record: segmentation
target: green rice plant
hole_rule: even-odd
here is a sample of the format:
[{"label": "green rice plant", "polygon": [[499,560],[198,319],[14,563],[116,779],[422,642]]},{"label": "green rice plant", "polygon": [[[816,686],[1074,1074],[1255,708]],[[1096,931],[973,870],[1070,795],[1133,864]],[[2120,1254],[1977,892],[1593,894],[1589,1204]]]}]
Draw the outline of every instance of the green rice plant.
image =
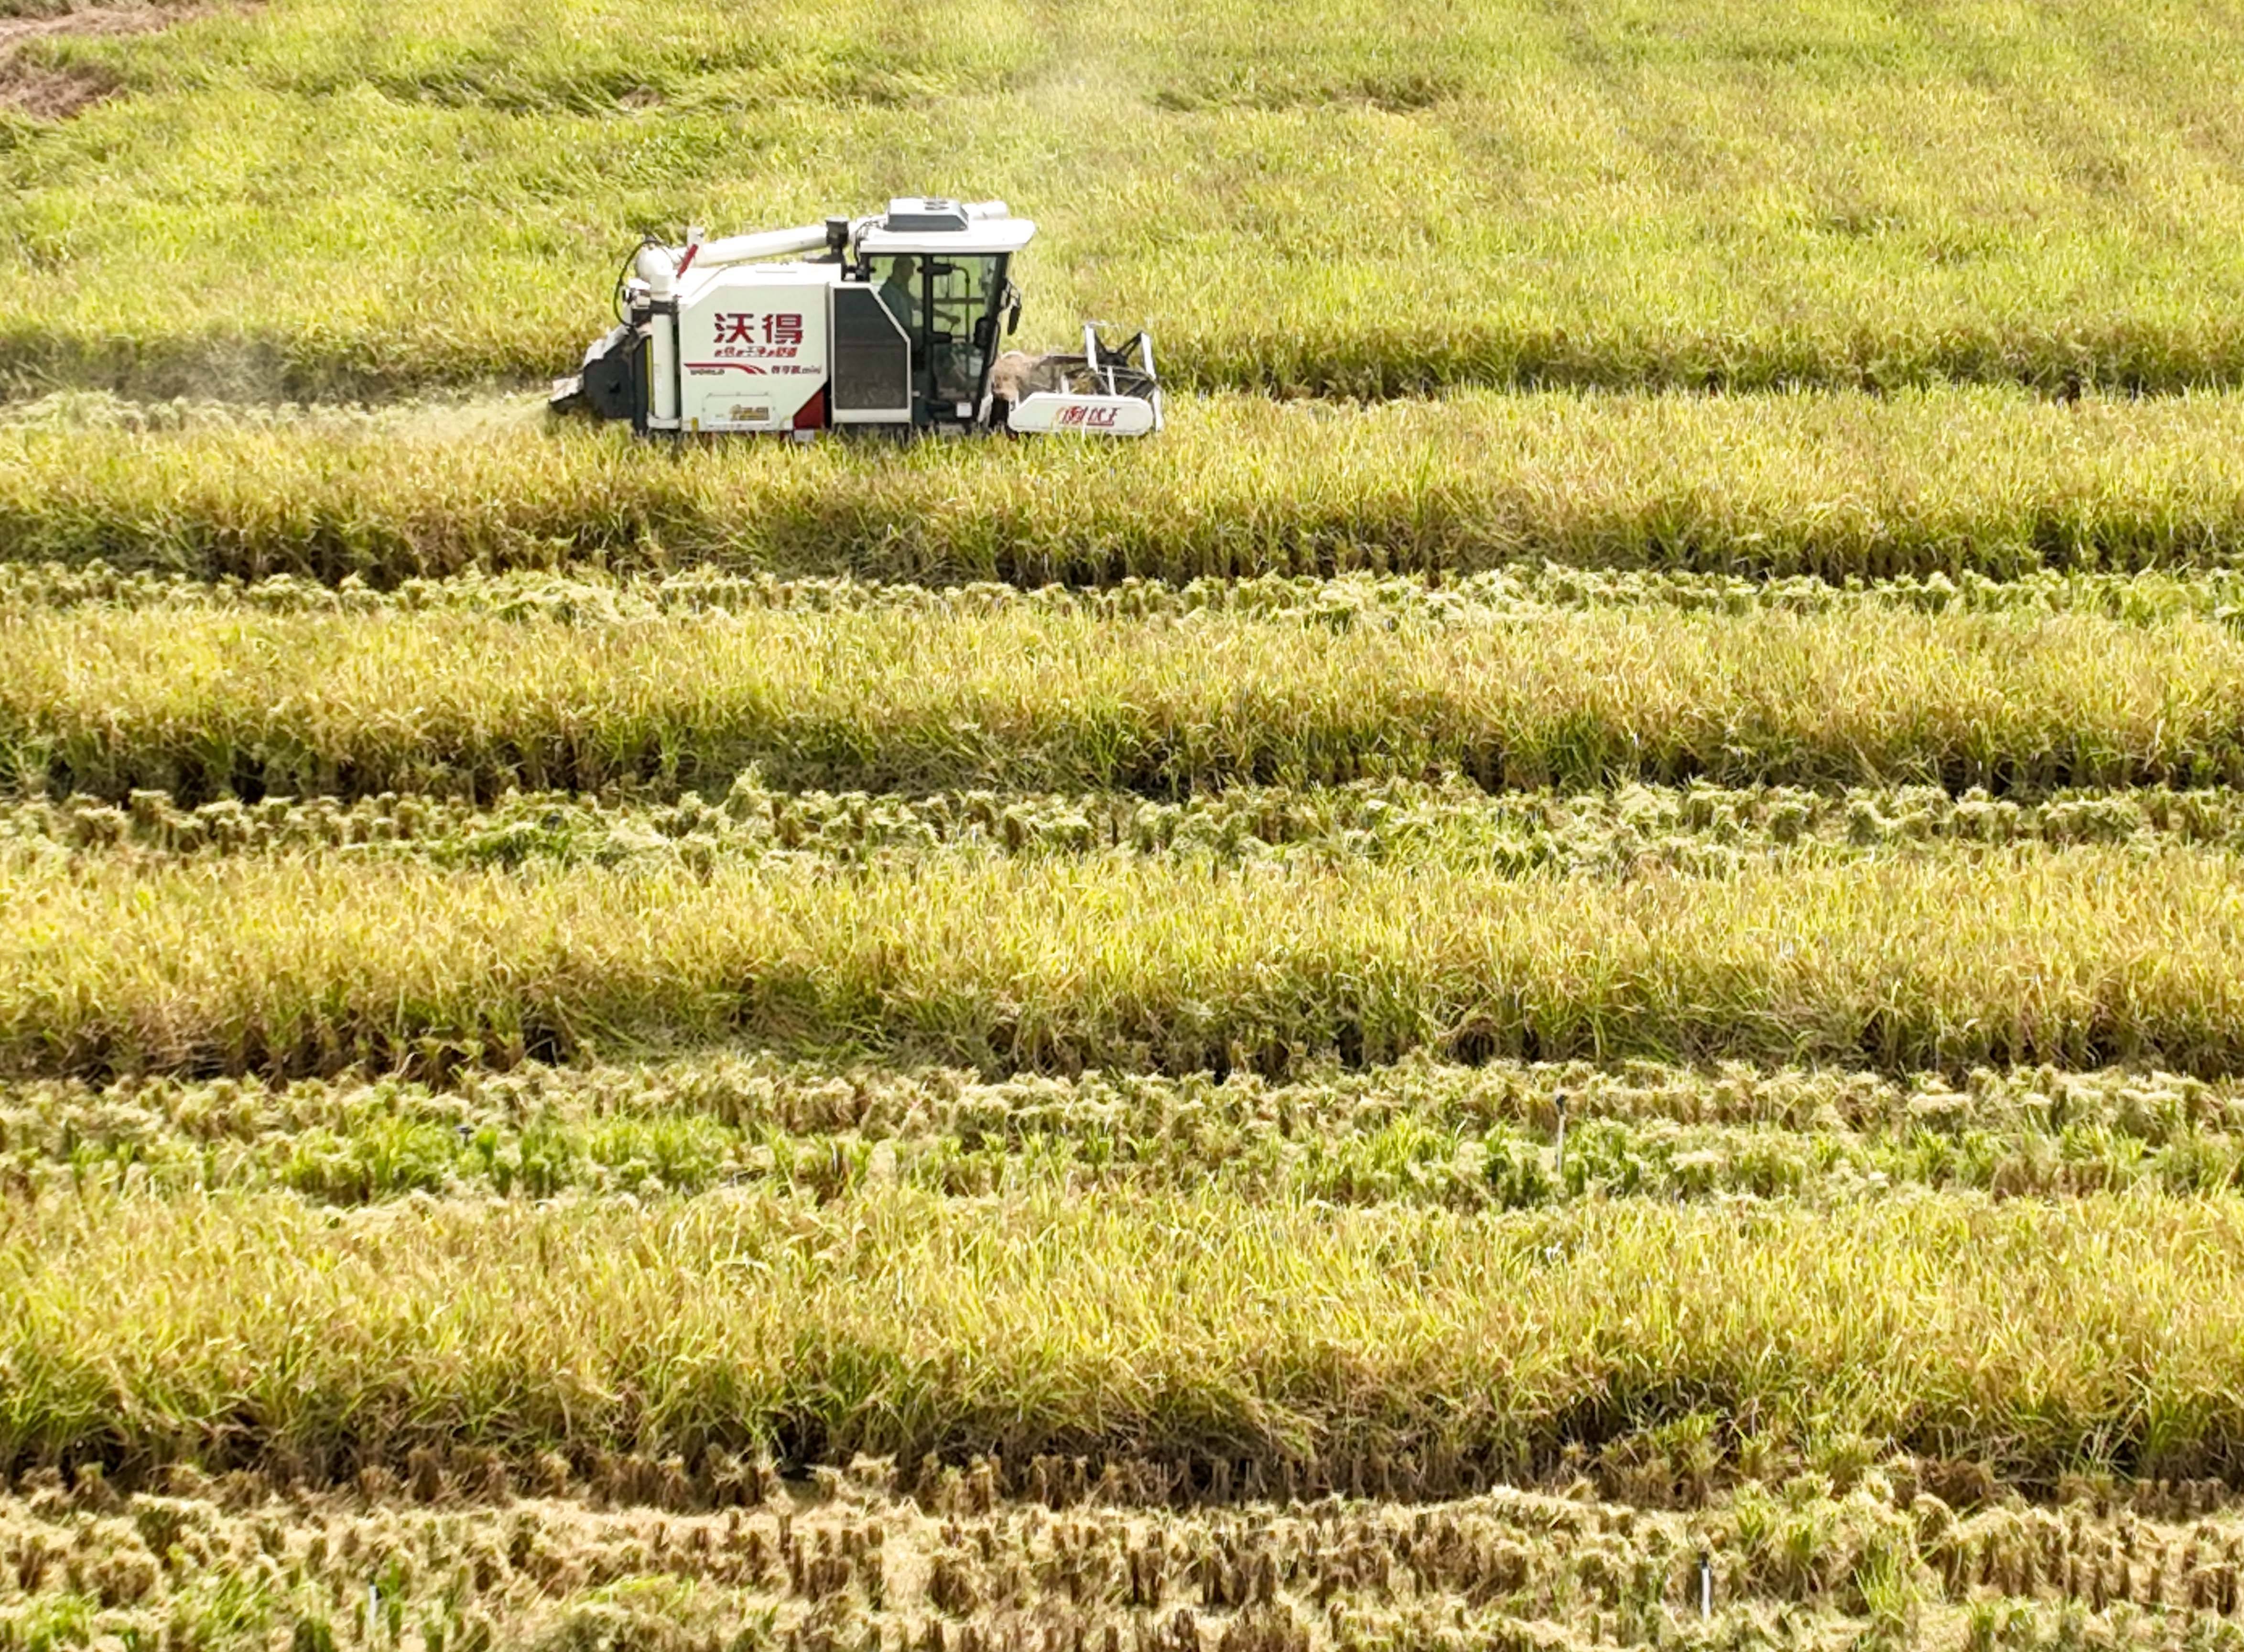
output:
[{"label": "green rice plant", "polygon": [[965,593],[916,606],[679,615],[618,626],[440,612],[341,616],[87,610],[24,616],[0,631],[0,774],[21,793],[125,798],[134,789],[166,789],[194,804],[215,796],[423,790],[493,799],[510,788],[721,792],[754,765],[778,786],[921,792],[978,787],[1124,790],[1171,797],[1242,782],[1315,784],[1457,769],[1484,789],[1592,788],[1703,778],[1724,784],[1937,784],[1946,789],[2233,784],[2244,776],[2244,640],[2223,623],[2181,619],[2152,627],[2087,616],[1862,612],[1725,614],[1593,609],[1538,617],[1335,625],[1297,614],[1118,619],[1090,607],[974,600]]},{"label": "green rice plant", "polygon": [[681,447],[636,443],[624,431],[544,428],[524,401],[396,408],[379,413],[136,409],[78,396],[0,418],[0,556],[258,581],[280,574],[388,586],[473,570],[714,568],[950,583],[985,579],[1020,585],[1351,572],[1457,574],[1551,561],[1588,570],[1686,570],[1738,578],[2017,577],[2042,571],[2234,568],[2244,539],[2244,397],[2225,393],[2142,402],[2093,395],[2067,406],[2011,390],[1940,389],[1877,397],[1849,393],[1718,398],[1637,394],[1461,395],[1375,406],[1277,403],[1241,395],[1179,399],[1159,441],[1121,449],[1068,443],[823,444],[810,451],[754,443]]},{"label": "green rice plant", "polygon": [[749,25],[720,0],[681,0],[658,30],[602,0],[558,0],[530,11],[486,0],[280,0],[204,14],[159,37],[38,42],[40,67],[99,74],[124,94],[60,122],[9,116],[0,135],[1,376],[20,388],[98,384],[165,396],[370,395],[564,372],[605,323],[611,273],[642,229],[804,223],[919,190],[1002,196],[1045,227],[1022,264],[1037,339],[1062,340],[1078,315],[1152,323],[1178,384],[1388,396],[1446,383],[1895,386],[1959,378],[2170,389],[2244,378],[2234,14],[2203,3],[2149,12],[2108,0],[2071,5],[2025,29],[2000,4],[1949,7],[1936,22],[1851,0],[1783,14],[1735,0],[1584,13],[1484,8],[1399,15],[1389,5],[1184,3],[1116,10],[972,3],[926,21],[861,0],[773,0]]},{"label": "green rice plant", "polygon": [[409,863],[277,859],[139,868],[38,856],[0,859],[0,1069],[19,1075],[172,1072],[328,1073],[360,1064],[429,1069],[728,1039],[800,1049],[867,1048],[1002,1071],[1286,1069],[1324,1056],[1366,1065],[1428,1049],[1472,1061],[1511,1057],[1836,1062],[1889,1070],[2123,1060],[2215,1075],[2238,1066],[2244,900],[2232,856],[2087,848],[1970,850],[1879,863],[1740,870],[1730,877],[1511,877],[1403,865],[1263,870],[1141,861],[942,863],[836,876],[824,867],[451,871]]}]

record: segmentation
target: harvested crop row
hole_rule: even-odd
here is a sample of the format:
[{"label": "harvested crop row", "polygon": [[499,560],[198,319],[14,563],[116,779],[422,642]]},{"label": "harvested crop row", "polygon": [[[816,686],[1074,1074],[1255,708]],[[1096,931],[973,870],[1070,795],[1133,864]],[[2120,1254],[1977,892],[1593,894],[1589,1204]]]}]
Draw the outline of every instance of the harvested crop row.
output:
[{"label": "harvested crop row", "polygon": [[672,618],[770,613],[907,613],[924,617],[1021,614],[1133,622],[1172,621],[1212,615],[1316,622],[1333,628],[1511,624],[1593,609],[1644,609],[1744,617],[1762,613],[1835,616],[1883,613],[2024,617],[2076,615],[2153,626],[2180,620],[2244,621],[2244,572],[2029,572],[2000,580],[1976,572],[1835,582],[1802,575],[1763,578],[1685,572],[1584,569],[1544,560],[1468,574],[1200,577],[1176,585],[1132,577],[1104,586],[1017,587],[983,580],[953,586],[868,581],[853,576],[793,578],[696,568],[673,573],[612,575],[594,570],[416,577],[383,590],[348,577],[335,586],[285,573],[250,582],[96,565],[0,564],[0,620],[80,611],[164,611],[185,614],[388,617],[448,613],[597,626]]},{"label": "harvested crop row", "polygon": [[1593,1452],[1699,1436],[1705,1474],[1734,1472],[1746,1452],[1976,1459],[1995,1479],[2053,1486],[2066,1472],[2194,1479],[2244,1473],[2244,1406],[2232,1378],[2244,1317],[2244,1204],[2233,1199],[1992,1203],[1971,1195],[1750,1212],[1628,1201],[1506,1217],[1238,1203],[1200,1195],[952,1202],[890,1189],[824,1204],[733,1194],[653,1207],[444,1203],[339,1215],[289,1197],[58,1201],[12,1209],[0,1235],[0,1352],[12,1375],[0,1422],[0,1467],[68,1461],[135,1473],[168,1462],[287,1468],[316,1482],[475,1451],[525,1468],[544,1454],[772,1452],[787,1465],[997,1453],[1017,1469],[1042,1455],[1116,1456],[1222,1473],[1251,1496],[1344,1488],[1446,1496],[1558,1471],[1570,1444]]},{"label": "harvested crop row", "polygon": [[1031,606],[974,614],[944,605],[930,611],[752,612],[591,626],[467,613],[340,616],[83,611],[23,617],[0,631],[0,775],[21,790],[122,799],[133,789],[167,789],[193,803],[213,796],[424,791],[492,798],[511,787],[589,790],[622,784],[720,791],[754,764],[775,785],[921,792],[980,786],[1173,795],[1244,782],[1309,784],[1457,768],[1483,788],[1604,788],[1632,781],[1815,784],[1932,782],[1950,789],[2244,782],[2244,640],[2224,625],[2182,619],[2151,628],[2078,615],[1745,614],[1591,610],[1524,621],[1366,626],[1234,614],[1132,622]]},{"label": "harvested crop row", "polygon": [[1903,1129],[1867,1133],[1574,1118],[1567,1129],[1513,1122],[1448,1127],[1405,1106],[1364,1107],[1336,1127],[1306,1134],[1300,1119],[1226,1121],[1222,1107],[1150,1119],[1148,1107],[1039,1106],[993,1128],[943,1128],[923,1118],[896,1135],[745,1127],[672,1107],[582,1121],[537,1114],[520,1123],[449,1097],[358,1103],[334,1125],[247,1134],[208,1117],[185,1129],[163,1115],[164,1100],[195,1107],[195,1094],[36,1096],[0,1086],[0,1190],[18,1197],[144,1188],[171,1194],[287,1190],[328,1204],[356,1205],[412,1195],[551,1198],[573,1194],[650,1198],[757,1186],[826,1200],[887,1183],[946,1196],[1208,1193],[1247,1204],[1307,1201],[1483,1210],[1522,1209],[1579,1198],[1784,1199],[1825,1204],[1929,1187],[2052,1199],[2108,1191],[2190,1194],[2244,1191],[2244,1129],[2193,1129],[2157,1143],[2128,1130],[2078,1121],[2000,1131],[1965,1125],[1966,1098],[1930,1092]]},{"label": "harvested crop row", "polygon": [[2244,395],[2055,404],[2014,393],[1944,390],[1893,396],[1460,396],[1430,405],[1281,406],[1243,396],[1180,402],[1161,441],[1127,453],[1071,443],[942,444],[900,457],[890,447],[827,443],[816,451],[648,448],[617,433],[540,429],[520,403],[501,404],[483,424],[450,409],[264,424],[197,421],[163,434],[88,427],[63,407],[51,421],[0,423],[0,554],[15,562],[51,560],[256,579],[280,573],[389,586],[411,578],[590,563],[632,572],[687,565],[950,583],[979,579],[1026,585],[1281,573],[1472,572],[1545,559],[1586,568],[1675,569],[1763,577],[2016,576],[2038,570],[2234,567],[2244,553]]},{"label": "harvested crop row", "polygon": [[1903,1138],[1915,1132],[2139,1141],[2152,1149],[2244,1131],[2244,1080],[2207,1080],[2146,1069],[1977,1068],[1962,1078],[1824,1067],[1496,1061],[1469,1066],[1411,1058],[1369,1071],[1316,1063],[1290,1080],[1113,1073],[986,1079],[966,1069],[794,1062],[760,1053],[722,1050],[662,1060],[556,1066],[530,1061],[503,1073],[465,1069],[441,1087],[394,1076],[265,1082],[159,1077],[105,1085],[47,1079],[0,1086],[0,1107],[11,1144],[43,1150],[173,1134],[211,1144],[317,1133],[355,1134],[382,1121],[519,1133],[544,1123],[587,1131],[627,1121],[702,1119],[741,1134],[907,1142],[946,1135],[1014,1151],[1039,1138],[1134,1140],[1148,1151],[1170,1142],[1218,1161],[1258,1134],[1294,1141],[1416,1130],[1463,1135],[1509,1127],[1549,1139],[1563,1095],[1571,1121]]},{"label": "harvested crop row", "polygon": [[2038,800],[1950,795],[1938,788],[1626,788],[1619,792],[1490,794],[1462,782],[1382,781],[1308,789],[1241,786],[1171,803],[1127,794],[950,793],[924,796],[771,791],[750,773],[713,802],[692,794],[670,803],[558,793],[509,794],[487,809],[463,799],[416,796],[215,802],[185,809],[166,793],[135,791],[121,807],[84,797],[0,804],[0,844],[99,855],[116,863],[234,856],[338,853],[355,858],[392,856],[447,865],[712,866],[719,861],[896,864],[921,857],[1172,857],[1225,863],[1401,861],[1453,870],[1621,875],[1663,870],[1715,876],[1754,860],[1855,860],[1962,844],[2129,844],[2144,850],[2188,846],[2244,851],[2244,796],[2225,789],[2062,791]]},{"label": "harvested crop row", "polygon": [[0,1067],[24,1075],[161,1072],[331,1073],[358,1063],[432,1068],[731,1039],[805,1048],[869,1047],[1003,1071],[1283,1069],[1324,1055],[1373,1065],[1423,1048],[1474,1060],[1514,1056],[1828,1061],[1896,1070],[2128,1060],[2211,1075],[2244,1068],[2244,877],[2225,853],[2086,849],[1975,851],[1872,864],[1745,870],[1728,878],[1512,878],[1407,866],[1239,870],[1129,860],[944,863],[840,875],[825,867],[490,871],[321,857],[139,869],[44,855],[0,859]]},{"label": "harvested crop row", "polygon": [[125,1645],[171,1636],[216,1652],[271,1645],[276,1627],[349,1645],[363,1634],[366,1581],[377,1586],[376,1642],[415,1632],[430,1647],[619,1645],[650,1652],[760,1652],[831,1635],[842,1645],[1040,1652],[1052,1632],[1137,1649],[1386,1648],[1437,1626],[1486,1646],[1565,1648],[1672,1633],[1699,1613],[1697,1556],[1711,1559],[1718,1618],[1701,1633],[1744,1635],[1778,1608],[1795,1633],[1853,1644],[1899,1622],[1937,1631],[2000,1626],[2007,1647],[2066,1610],[2101,1628],[2134,1611],[2187,1617],[2200,1644],[2233,1607],[2244,1534],[2233,1513],[2188,1523],[2105,1510],[1991,1508],[1959,1515],[1906,1467],[1871,1472],[1843,1493],[1826,1476],[1739,1490],[1690,1513],[1518,1492],[1419,1505],[1360,1501],[1148,1511],[1092,1503],[989,1503],[982,1473],[953,1473],[929,1495],[903,1496],[897,1474],[826,1471],[818,1492],[745,1487],[713,1513],[683,1473],[600,1474],[598,1498],[458,1502],[455,1478],[428,1464],[408,1497],[296,1492],[259,1505],[191,1473],[166,1476],[175,1494],[120,1493],[97,1475],[0,1500],[0,1540],[28,1588],[0,1574],[0,1635],[66,1625]]}]

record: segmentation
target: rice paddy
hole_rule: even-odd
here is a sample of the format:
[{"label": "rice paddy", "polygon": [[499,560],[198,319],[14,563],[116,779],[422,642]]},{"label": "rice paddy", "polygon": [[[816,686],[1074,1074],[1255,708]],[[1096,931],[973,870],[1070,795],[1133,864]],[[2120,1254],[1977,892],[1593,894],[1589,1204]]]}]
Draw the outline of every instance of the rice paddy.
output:
[{"label": "rice paddy", "polygon": [[2244,397],[2228,390],[2145,400],[2092,393],[2068,404],[2016,389],[1936,387],[1880,396],[1849,390],[1720,398],[1641,392],[1497,395],[1481,390],[1364,406],[1225,395],[1174,399],[1162,442],[1133,448],[940,443],[905,455],[836,443],[806,452],[646,449],[611,430],[544,430],[523,397],[368,410],[129,403],[79,391],[0,411],[0,559],[260,580],[280,574],[386,586],[468,572],[707,569],[931,584],[996,580],[1023,586],[1366,572],[1451,578],[1546,560],[1586,569],[1674,571],[1828,579],[2030,575],[2045,571],[2234,570],[2244,534]]},{"label": "rice paddy", "polygon": [[[963,3],[352,0],[0,0],[0,1652],[1463,1652],[1484,1648],[2244,1648],[2244,152],[2234,10],[2206,3],[1480,6]],[[1017,266],[1034,345],[1088,316],[1153,328],[1171,421],[1154,440],[662,444],[545,418],[540,392],[604,326],[615,261],[642,232],[804,223],[916,190],[1004,198],[1043,228]]]},{"label": "rice paddy", "polygon": [[210,9],[161,35],[45,38],[33,61],[119,93],[61,122],[7,117],[0,186],[0,376],[24,389],[101,387],[139,396],[367,396],[552,376],[601,328],[613,268],[644,226],[805,224],[916,190],[1004,199],[1045,227],[1024,270],[1032,340],[1063,340],[1078,315],[1152,325],[1178,387],[1395,396],[1452,384],[1881,389],[1963,381],[2153,391],[2236,385],[2244,369],[2234,13],[2220,4],[2090,3],[2031,13],[1991,0],[1905,10],[1843,0],[1788,14],[1727,0],[1659,8],[1434,8],[1188,1],[1118,10],[980,0],[934,15],[848,0],[782,0],[744,22],[723,0],[686,0],[656,28],[607,0],[401,8],[382,0]]}]

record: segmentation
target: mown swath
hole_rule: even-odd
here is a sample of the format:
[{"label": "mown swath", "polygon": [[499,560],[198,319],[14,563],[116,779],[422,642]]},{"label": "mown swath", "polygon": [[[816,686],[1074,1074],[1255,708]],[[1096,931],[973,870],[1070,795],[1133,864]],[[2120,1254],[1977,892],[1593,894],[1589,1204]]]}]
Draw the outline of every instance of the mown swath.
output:
[{"label": "mown swath", "polygon": [[418,1195],[551,1198],[581,1193],[652,1199],[752,1186],[825,1200],[889,1183],[963,1200],[1000,1195],[1217,1192],[1247,1204],[1302,1201],[1497,1211],[1594,1199],[1858,1201],[1930,1188],[2058,1199],[2104,1191],[2203,1193],[2244,1188],[2244,1093],[2236,1086],[2122,1069],[2075,1075],[1979,1071],[1957,1088],[1937,1074],[1899,1080],[1869,1072],[1644,1067],[1626,1076],[1588,1063],[1461,1067],[1416,1061],[1367,1071],[1331,1067],[1280,1083],[1112,1075],[986,1080],[958,1070],[833,1069],[733,1054],[584,1069],[529,1067],[497,1078],[465,1071],[449,1087],[363,1078],[274,1086],[232,1080],[28,1083],[0,1087],[0,1184],[18,1195],[133,1188],[172,1193],[286,1190],[344,1206]]},{"label": "mown swath", "polygon": [[2171,1491],[2118,1509],[2083,1491],[2062,1509],[1951,1508],[1931,1486],[1970,1493],[1943,1464],[1804,1473],[1780,1498],[1754,1487],[1701,1500],[1684,1473],[1661,1488],[1648,1464],[1635,1473],[1649,1506],[1521,1492],[1413,1506],[1344,1501],[1298,1509],[1121,1507],[1089,1500],[1080,1463],[1039,1463],[1025,1502],[993,1501],[989,1463],[925,1474],[871,1460],[790,1486],[766,1464],[710,1462],[705,1471],[625,1454],[582,1474],[516,1474],[485,1453],[422,1454],[402,1475],[369,1470],[361,1495],[327,1493],[172,1471],[159,1492],[122,1492],[100,1474],[0,1501],[0,1539],[24,1571],[57,1583],[0,1615],[20,1635],[57,1621],[123,1638],[185,1628],[221,1640],[292,1614],[345,1636],[360,1628],[371,1574],[379,1616],[463,1649],[613,1639],[654,1652],[710,1652],[757,1632],[791,1646],[829,1634],[916,1648],[1028,1652],[1054,1631],[1132,1648],[1175,1645],[1200,1625],[1229,1648],[1369,1647],[1463,1626],[1478,1644],[1572,1647],[1650,1634],[1697,1609],[1697,1556],[1710,1554],[1723,1626],[1747,1626],[1778,1610],[1795,1628],[1859,1641],[1905,1622],[2050,1635],[2091,1608],[2171,1612],[2204,1635],[2234,1607],[2239,1520]]},{"label": "mown swath", "polygon": [[692,794],[671,802],[569,793],[509,793],[488,809],[462,798],[389,793],[347,802],[331,797],[227,799],[186,809],[164,792],[133,791],[121,806],[82,797],[0,804],[0,843],[99,855],[113,865],[203,857],[339,853],[346,859],[404,858],[445,866],[585,865],[707,870],[722,862],[896,866],[916,861],[1065,857],[1315,865],[1402,861],[1505,875],[1592,871],[1616,877],[1666,870],[1713,877],[1757,862],[1824,863],[1938,853],[1958,846],[2126,844],[2139,850],[2195,847],[2244,850],[2244,799],[2227,789],[2067,790],[1997,799],[1979,789],[1957,797],[1936,787],[1798,788],[1629,787],[1612,793],[1487,793],[1463,780],[1375,782],[1311,788],[1238,786],[1170,803],[1124,793],[948,792],[924,796],[773,790],[751,771],[713,802]]}]

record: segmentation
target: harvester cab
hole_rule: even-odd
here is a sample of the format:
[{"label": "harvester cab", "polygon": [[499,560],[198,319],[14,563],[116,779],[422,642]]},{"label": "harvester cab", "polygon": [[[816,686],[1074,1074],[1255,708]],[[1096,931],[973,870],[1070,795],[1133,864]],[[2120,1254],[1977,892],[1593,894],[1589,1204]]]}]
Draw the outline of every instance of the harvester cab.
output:
[{"label": "harvester cab", "polygon": [[1010,216],[1004,203],[895,199],[882,215],[708,240],[690,228],[684,247],[643,242],[617,286],[618,325],[588,349],[579,371],[553,385],[554,410],[627,421],[641,435],[754,432],[811,439],[817,432],[860,427],[900,433],[993,430],[1139,437],[1161,429],[1164,413],[1150,339],[1142,332],[1118,349],[1086,325],[1081,355],[1002,352],[1000,341],[1018,325],[1022,299],[1010,275],[1012,260],[1036,233],[1033,222]]}]

